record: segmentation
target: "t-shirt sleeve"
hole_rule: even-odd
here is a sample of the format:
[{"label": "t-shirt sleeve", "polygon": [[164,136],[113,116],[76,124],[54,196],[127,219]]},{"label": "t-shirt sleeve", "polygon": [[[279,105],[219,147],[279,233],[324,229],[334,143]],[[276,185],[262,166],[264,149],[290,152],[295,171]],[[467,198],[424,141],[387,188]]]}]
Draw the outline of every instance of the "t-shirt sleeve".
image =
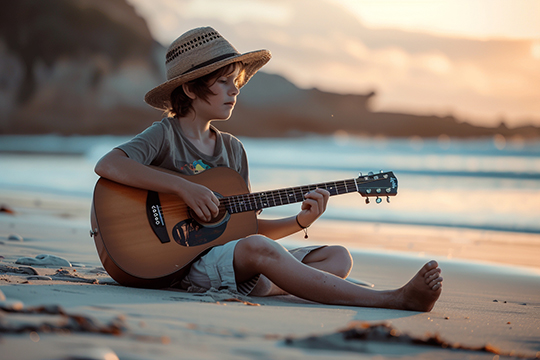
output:
[{"label": "t-shirt sleeve", "polygon": [[130,158],[144,165],[150,165],[154,159],[158,156],[159,152],[164,140],[165,132],[163,124],[159,122],[155,122],[155,123],[129,141],[116,147],[124,152]]}]

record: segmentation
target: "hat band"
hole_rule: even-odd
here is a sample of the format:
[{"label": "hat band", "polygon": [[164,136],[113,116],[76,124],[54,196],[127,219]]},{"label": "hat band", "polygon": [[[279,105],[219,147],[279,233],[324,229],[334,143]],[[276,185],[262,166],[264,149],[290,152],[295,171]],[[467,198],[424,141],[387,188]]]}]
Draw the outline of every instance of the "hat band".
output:
[{"label": "hat band", "polygon": [[212,64],[219,61],[238,55],[237,53],[229,53],[227,54],[221,55],[219,56],[199,64],[182,73],[181,75],[184,75],[191,72],[204,67]]}]

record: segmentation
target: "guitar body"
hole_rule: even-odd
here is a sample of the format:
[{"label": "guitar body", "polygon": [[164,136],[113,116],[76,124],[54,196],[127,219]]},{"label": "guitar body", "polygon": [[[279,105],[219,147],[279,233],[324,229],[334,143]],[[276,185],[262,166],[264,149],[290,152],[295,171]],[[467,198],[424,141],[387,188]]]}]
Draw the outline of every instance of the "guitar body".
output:
[{"label": "guitar body", "polygon": [[[187,272],[191,263],[211,247],[224,244],[230,241],[242,238],[257,232],[257,219],[255,210],[232,214],[225,214],[215,223],[203,225],[194,220],[184,202],[175,195],[151,192],[123,185],[100,177],[95,187],[91,215],[92,232],[98,253],[103,266],[112,278],[122,285],[137,287],[160,288],[169,286],[174,280],[182,278]],[[220,196],[224,197],[250,193],[243,178],[234,170],[224,167],[216,167],[195,175],[187,176],[176,173],[171,173],[207,187]]]}]

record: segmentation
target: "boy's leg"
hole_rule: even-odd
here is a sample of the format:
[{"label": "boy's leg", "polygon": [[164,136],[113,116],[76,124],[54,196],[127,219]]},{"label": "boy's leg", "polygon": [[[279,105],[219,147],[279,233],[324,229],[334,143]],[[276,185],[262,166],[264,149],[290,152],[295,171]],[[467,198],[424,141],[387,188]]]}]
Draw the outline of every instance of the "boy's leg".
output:
[{"label": "boy's leg", "polygon": [[306,255],[302,261],[305,264],[320,270],[328,272],[344,279],[349,275],[353,264],[352,258],[350,252],[345,247],[337,245],[332,245],[330,246],[322,247],[311,251],[310,253]]},{"label": "boy's leg", "polygon": [[[304,256],[292,255],[303,263],[314,268],[331,273],[342,278],[346,278],[349,274],[352,268],[352,258],[349,251],[344,247],[337,245],[332,245],[311,249]],[[250,294],[257,296],[265,296],[288,295],[288,293],[281,289],[274,283],[266,279],[264,275],[261,275],[260,279],[256,286]],[[305,252],[307,248],[294,249],[300,253]]]},{"label": "boy's leg", "polygon": [[337,276],[306,265],[297,260],[278,243],[262,236],[251,236],[238,242],[234,251],[234,268],[237,282],[243,282],[258,274],[263,274],[285,291],[302,298],[327,304],[378,307],[402,309],[421,311],[430,311],[441,293],[442,279],[436,262],[432,261],[423,266],[417,274],[405,285],[399,289],[387,291],[380,291],[364,288],[353,284]]}]

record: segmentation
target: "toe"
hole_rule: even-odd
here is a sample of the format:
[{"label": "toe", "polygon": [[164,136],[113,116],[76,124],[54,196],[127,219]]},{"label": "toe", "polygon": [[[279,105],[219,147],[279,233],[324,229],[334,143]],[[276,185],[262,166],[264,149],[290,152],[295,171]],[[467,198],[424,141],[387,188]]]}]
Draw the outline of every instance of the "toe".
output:
[{"label": "toe", "polygon": [[424,273],[426,273],[437,268],[438,266],[438,265],[437,261],[433,260],[432,260],[428,262],[423,266]]},{"label": "toe", "polygon": [[439,277],[439,274],[438,273],[434,273],[434,274],[429,275],[431,276],[426,276],[425,279],[425,283],[428,284]]},{"label": "toe", "polygon": [[430,281],[428,285],[430,288],[434,289],[435,286],[439,284],[443,281],[443,279],[442,277],[438,277]]},{"label": "toe", "polygon": [[437,268],[430,270],[424,274],[424,277],[430,277],[434,275],[435,274],[440,274],[441,272],[440,268]]}]

